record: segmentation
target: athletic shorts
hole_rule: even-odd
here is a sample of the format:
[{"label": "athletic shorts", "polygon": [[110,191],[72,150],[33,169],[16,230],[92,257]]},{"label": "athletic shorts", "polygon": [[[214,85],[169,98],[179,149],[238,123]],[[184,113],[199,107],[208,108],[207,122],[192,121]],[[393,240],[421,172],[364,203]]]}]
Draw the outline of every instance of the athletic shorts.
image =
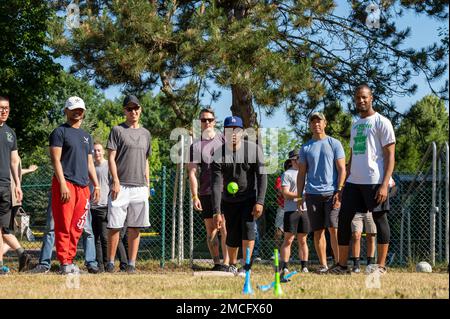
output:
[{"label": "athletic shorts", "polygon": [[333,209],[333,195],[306,194],[305,199],[307,208],[307,212],[309,220],[311,231],[315,231],[331,227],[338,228],[338,221],[339,209]]},{"label": "athletic shorts", "polygon": [[363,224],[364,226],[365,233],[370,234],[376,234],[377,230],[376,225],[373,219],[371,211],[366,213],[356,213],[352,221],[351,228],[353,233],[354,232],[358,232],[362,233],[363,229]]},{"label": "athletic shorts", "polygon": [[112,229],[117,229],[122,228],[125,226],[133,228],[142,228],[150,226],[149,217],[149,208],[148,197],[149,191],[147,186],[139,187],[122,186],[121,184],[119,193],[117,197],[113,202],[110,195],[108,199],[108,221],[107,228]]},{"label": "athletic shorts", "polygon": [[380,184],[369,185],[346,183],[343,190],[342,199],[341,211],[345,211],[346,215],[347,213],[353,214],[365,212],[369,211],[374,212],[389,211],[390,207],[389,202],[389,192],[386,201],[380,204],[377,203],[375,197]]},{"label": "athletic shorts", "polygon": [[284,226],[285,232],[294,233],[292,234],[303,233],[309,233],[310,231],[310,225],[307,212],[305,211],[301,212],[297,211],[288,211],[284,213]]},{"label": "athletic shorts", "polygon": [[284,217],[285,213],[283,208],[279,207],[278,207],[276,212],[275,223],[275,227],[281,230],[282,231],[284,231]]},{"label": "athletic shorts", "polygon": [[11,190],[9,186],[0,186],[0,227],[3,228],[9,228],[11,220],[11,205],[12,201],[11,194]]},{"label": "athletic shorts", "polygon": [[19,204],[18,206],[16,206],[12,207],[10,215],[10,223],[8,227],[2,227],[2,233],[5,234],[14,234],[15,224],[15,218],[17,214],[17,213],[21,207]]},{"label": "athletic shorts", "polygon": [[222,209],[226,222],[227,232],[226,245],[230,247],[242,247],[242,240],[255,240],[256,236],[255,228],[255,222],[252,214],[253,208],[256,202],[256,198],[251,198],[242,202],[230,203],[222,201]]},{"label": "athletic shorts", "polygon": [[211,195],[200,195],[199,198],[202,206],[202,210],[201,215],[203,219],[208,219],[213,218],[213,213],[212,200]]}]

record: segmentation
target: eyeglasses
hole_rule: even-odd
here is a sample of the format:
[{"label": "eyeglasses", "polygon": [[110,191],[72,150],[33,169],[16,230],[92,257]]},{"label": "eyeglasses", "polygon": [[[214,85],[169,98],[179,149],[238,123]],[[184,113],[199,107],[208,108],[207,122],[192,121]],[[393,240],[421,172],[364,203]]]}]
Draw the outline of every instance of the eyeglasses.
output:
[{"label": "eyeglasses", "polygon": [[6,107],[0,107],[0,112],[5,112],[5,113],[9,112],[10,109]]},{"label": "eyeglasses", "polygon": [[215,118],[203,118],[205,119],[201,119],[199,120],[203,123],[207,123],[206,122],[210,123],[215,121]]},{"label": "eyeglasses", "polygon": [[128,112],[137,111],[140,109],[139,107],[135,108],[137,107],[128,107],[124,109]]}]

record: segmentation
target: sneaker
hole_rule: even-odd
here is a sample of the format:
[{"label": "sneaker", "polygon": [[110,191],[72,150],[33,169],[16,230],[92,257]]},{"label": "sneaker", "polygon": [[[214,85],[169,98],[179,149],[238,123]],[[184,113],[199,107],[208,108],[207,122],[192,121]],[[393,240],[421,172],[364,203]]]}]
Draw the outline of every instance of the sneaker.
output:
[{"label": "sneaker", "polygon": [[372,274],[376,272],[380,274],[381,275],[383,275],[387,273],[387,271],[386,267],[381,266],[376,264],[372,264],[368,266],[367,266],[366,270],[366,274]]},{"label": "sneaker", "polygon": [[6,275],[10,272],[9,267],[8,267],[4,265],[4,267],[3,265],[0,269],[0,275]]},{"label": "sneaker", "polygon": [[288,268],[283,268],[280,273],[280,282],[282,283],[289,282],[290,280],[285,278],[286,275],[290,272]]},{"label": "sneaker", "polygon": [[219,264],[215,264],[213,268],[212,267],[211,271],[215,271],[228,272],[229,266],[227,265]]},{"label": "sneaker", "polygon": [[376,268],[374,272],[376,272],[380,274],[381,275],[383,275],[387,273],[387,268],[383,266],[378,265],[378,267]]},{"label": "sneaker", "polygon": [[126,263],[121,262],[119,266],[120,271],[122,272],[126,272],[127,270],[127,268],[128,264]]},{"label": "sneaker", "polygon": [[30,264],[32,260],[31,256],[25,253],[23,253],[19,258],[19,272],[25,271],[30,269]]},{"label": "sneaker", "polygon": [[105,267],[105,271],[109,273],[113,273],[115,272],[114,265],[115,264],[111,263],[108,262]]},{"label": "sneaker", "polygon": [[64,275],[71,274],[80,274],[80,270],[77,265],[73,264],[65,264],[60,267],[60,273]]},{"label": "sneaker", "polygon": [[351,274],[348,270],[348,269],[338,264],[333,267],[329,269],[327,273],[337,275],[344,275]]},{"label": "sneaker", "polygon": [[44,273],[48,273],[50,270],[50,268],[45,266],[46,265],[38,264],[37,266],[27,272],[34,274]]},{"label": "sneaker", "polygon": [[238,273],[238,270],[236,266],[234,265],[229,265],[228,268],[228,272],[233,273],[235,275],[239,274]]},{"label": "sneaker", "polygon": [[127,272],[129,274],[136,274],[137,271],[135,266],[131,265],[127,265],[126,273]]},{"label": "sneaker", "polygon": [[100,271],[99,267],[98,266],[94,264],[89,264],[91,265],[87,265],[87,267],[86,267],[88,271],[88,273],[95,274],[99,273]]},{"label": "sneaker", "polygon": [[245,277],[246,271],[244,268],[245,267],[241,267],[238,269],[237,276],[241,277]]},{"label": "sneaker", "polygon": [[261,257],[257,256],[256,256],[251,259],[253,259],[253,263],[260,263],[262,261]]},{"label": "sneaker", "polygon": [[359,266],[355,266],[352,268],[352,272],[356,273],[360,273],[361,271],[361,270]]},{"label": "sneaker", "polygon": [[330,269],[326,266],[322,265],[320,265],[316,271],[316,274],[327,274],[329,270]]},{"label": "sneaker", "polygon": [[301,271],[303,273],[309,273],[309,271],[307,267],[303,267]]},{"label": "sneaker", "polygon": [[370,274],[374,272],[378,267],[378,264],[371,264],[367,265],[367,266],[365,270],[365,274]]}]

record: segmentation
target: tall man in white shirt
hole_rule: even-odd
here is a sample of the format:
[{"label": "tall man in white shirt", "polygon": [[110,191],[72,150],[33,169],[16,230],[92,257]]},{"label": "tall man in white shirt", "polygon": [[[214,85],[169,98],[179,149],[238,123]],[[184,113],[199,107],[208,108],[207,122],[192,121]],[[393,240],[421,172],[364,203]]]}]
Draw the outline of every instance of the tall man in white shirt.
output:
[{"label": "tall man in white shirt", "polygon": [[377,228],[378,258],[378,267],[374,269],[383,275],[386,271],[385,263],[389,245],[390,231],[387,216],[389,209],[389,181],[393,172],[395,161],[395,136],[392,124],[388,119],[375,111],[372,106],[373,98],[371,89],[366,85],[359,85],[356,90],[354,96],[357,111],[360,117],[352,126],[350,143],[351,151],[349,166],[349,175],[342,193],[342,205],[340,210],[338,227],[339,263],[328,271],[333,274],[348,274],[347,265],[349,245],[351,237],[351,222],[356,213],[362,213],[371,212]]}]

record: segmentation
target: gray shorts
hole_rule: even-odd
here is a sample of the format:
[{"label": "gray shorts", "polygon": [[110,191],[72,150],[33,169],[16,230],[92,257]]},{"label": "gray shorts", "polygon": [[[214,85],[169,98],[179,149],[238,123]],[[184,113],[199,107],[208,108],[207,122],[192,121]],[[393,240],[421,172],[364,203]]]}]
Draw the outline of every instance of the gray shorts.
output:
[{"label": "gray shorts", "polygon": [[306,194],[305,197],[306,202],[307,210],[310,226],[311,231],[316,231],[322,229],[333,227],[334,228],[338,228],[338,221],[339,209],[333,209],[333,195],[328,195]]},{"label": "gray shorts", "polygon": [[352,232],[361,232],[362,234],[363,228],[363,223],[364,225],[365,233],[370,234],[375,234],[377,233],[377,229],[371,212],[366,212],[368,213],[356,213],[352,221],[351,228]]}]

